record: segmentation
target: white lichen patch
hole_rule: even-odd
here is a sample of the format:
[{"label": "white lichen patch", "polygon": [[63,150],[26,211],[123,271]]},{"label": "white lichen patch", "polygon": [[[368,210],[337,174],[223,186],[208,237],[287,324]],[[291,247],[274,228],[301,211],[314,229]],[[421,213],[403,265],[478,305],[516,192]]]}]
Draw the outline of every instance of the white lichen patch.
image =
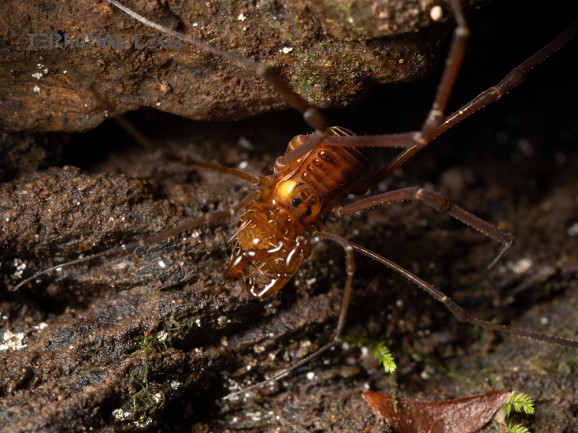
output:
[{"label": "white lichen patch", "polygon": [[138,420],[134,421],[134,425],[138,427],[145,427],[151,424],[152,422],[152,418],[148,417],[143,420]]},{"label": "white lichen patch", "polygon": [[316,283],[316,278],[314,277],[309,279],[308,279],[305,281],[308,286],[311,286]]},{"label": "white lichen patch", "polygon": [[32,77],[38,79],[36,80],[40,80],[43,76],[48,74],[49,70],[44,65],[39,63],[38,65],[37,63],[37,68],[41,70],[41,72],[38,72],[31,74]]},{"label": "white lichen patch", "polygon": [[508,262],[507,267],[512,271],[517,274],[521,274],[527,272],[533,265],[533,261],[529,258],[525,258],[521,259],[516,262]]},{"label": "white lichen patch", "polygon": [[131,418],[132,414],[132,413],[128,411],[124,411],[124,410],[120,408],[112,410],[112,414],[113,418],[117,420],[122,421]]},{"label": "white lichen patch", "polygon": [[16,258],[15,258],[13,262],[15,268],[15,272],[13,273],[13,277],[16,279],[21,279],[24,271],[27,267],[26,263],[21,260],[22,259]]},{"label": "white lichen patch", "polygon": [[262,419],[262,414],[261,412],[253,411],[247,411],[245,415],[252,421],[255,423],[257,423],[261,421]]},{"label": "white lichen patch", "polygon": [[48,325],[48,324],[44,322],[40,322],[38,325],[34,325],[33,328],[33,329],[38,330],[42,330],[49,326]]},{"label": "white lichen patch", "polygon": [[272,315],[276,314],[278,310],[277,309],[272,303],[270,303],[266,305],[265,306],[263,315],[266,316]]},{"label": "white lichen patch", "polygon": [[4,332],[3,337],[4,343],[0,345],[0,351],[11,350],[19,350],[24,348],[28,346],[23,342],[25,334],[21,332],[17,333],[13,333],[12,331],[8,330]]},{"label": "white lichen patch", "polygon": [[225,316],[220,316],[217,320],[217,324],[219,329],[223,329],[229,322],[228,318]]}]

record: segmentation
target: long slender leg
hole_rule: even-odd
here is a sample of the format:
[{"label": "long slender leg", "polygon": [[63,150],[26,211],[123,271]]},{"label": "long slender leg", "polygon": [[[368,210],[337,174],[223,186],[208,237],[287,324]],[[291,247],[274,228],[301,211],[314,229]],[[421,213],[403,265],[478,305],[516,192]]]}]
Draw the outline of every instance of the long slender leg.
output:
[{"label": "long slender leg", "polygon": [[476,111],[495,101],[521,83],[525,74],[548,57],[578,34],[578,21],[574,22],[567,30],[515,69],[497,85],[482,94],[445,119],[444,112],[463,58],[469,33],[464,16],[457,0],[450,0],[451,5],[457,24],[443,74],[431,109],[420,131],[405,134],[357,137],[329,137],[329,128],[324,115],[291,89],[272,69],[269,65],[259,63],[192,38],[149,20],[123,5],[116,0],[106,0],[144,24],[220,56],[247,68],[252,69],[271,85],[285,100],[302,114],[305,121],[316,131],[305,144],[279,158],[280,164],[287,164],[308,152],[322,140],[329,145],[336,146],[383,147],[406,148],[385,167],[370,178],[369,185],[376,183],[390,174],[435,138]]},{"label": "long slender leg", "polygon": [[527,73],[553,54],[567,43],[578,36],[578,20],[575,20],[568,28],[540,50],[513,69],[498,83],[484,91],[475,98],[447,117],[435,132],[435,137],[437,137],[477,111],[497,101],[503,96],[520,85],[524,80]]},{"label": "long slender leg", "polygon": [[424,122],[420,131],[411,136],[415,145],[406,149],[399,154],[383,169],[379,171],[369,179],[368,184],[372,185],[385,177],[430,143],[436,136],[436,131],[443,122],[445,117],[444,113],[457,76],[465,54],[467,42],[470,33],[466,23],[465,18],[457,0],[451,0],[450,2],[457,24],[457,26],[454,31],[450,48],[443,73],[431,108]]},{"label": "long slender leg", "polygon": [[345,253],[347,277],[342,300],[341,308],[335,332],[331,341],[327,343],[314,352],[287,368],[277,373],[273,376],[261,382],[254,384],[239,391],[227,395],[223,398],[227,399],[239,394],[246,392],[259,387],[267,383],[275,381],[285,376],[291,372],[304,365],[336,345],[340,341],[343,331],[353,288],[353,279],[355,272],[354,250],[351,243],[345,239],[331,232],[319,231],[314,233],[314,236],[325,239],[331,240],[341,245],[344,249]]},{"label": "long slender leg", "polygon": [[325,118],[321,112],[312,106],[302,97],[291,89],[272,69],[269,65],[257,62],[228,51],[222,50],[207,43],[193,38],[151,21],[115,0],[106,0],[111,4],[127,13],[135,19],[148,26],[156,29],[162,32],[183,40],[190,44],[232,61],[246,68],[252,69],[273,87],[290,105],[301,113],[305,121],[315,130],[315,134],[310,137],[304,148],[299,148],[292,152],[293,158],[282,163],[287,163],[297,158],[310,150],[320,141],[329,134],[329,126]]},{"label": "long slender leg", "polygon": [[578,341],[556,337],[536,332],[519,329],[497,324],[479,319],[471,315],[442,292],[436,288],[395,263],[379,255],[374,252],[354,243],[349,242],[349,244],[354,250],[367,256],[386,266],[402,275],[432,295],[437,300],[445,305],[460,322],[471,324],[495,331],[513,335],[565,346],[578,349]]},{"label": "long slender leg", "polygon": [[35,274],[25,279],[15,286],[11,291],[16,291],[26,284],[36,279],[41,276],[49,274],[58,269],[97,259],[103,257],[116,254],[125,253],[140,247],[155,243],[188,230],[191,230],[203,224],[212,223],[217,223],[231,217],[231,211],[218,211],[205,216],[195,218],[170,229],[157,233],[147,238],[128,243],[120,246],[83,257],[51,267]]},{"label": "long slender leg", "polygon": [[[338,139],[325,137],[323,141],[333,145],[339,145],[340,142],[350,146],[383,147],[403,147],[407,148],[391,161],[389,165],[396,168],[432,141],[437,130],[444,120],[444,112],[462,62],[465,52],[469,31],[462,11],[457,0],[449,0],[458,26],[454,31],[450,50],[445,63],[445,67],[432,107],[425,120],[420,131],[411,133],[397,135],[397,142],[403,141],[404,145],[391,146],[391,136],[375,136],[368,138],[347,137]],[[313,146],[302,146],[278,159],[283,164],[288,163],[310,150]],[[370,184],[376,183],[372,179]],[[360,144],[364,140],[365,144]]]},{"label": "long slender leg", "polygon": [[333,339],[334,342],[338,342],[341,338],[351,297],[353,284],[353,279],[355,272],[355,265],[353,249],[349,241],[333,233],[323,231],[314,233],[314,236],[334,241],[342,246],[346,255],[346,270],[347,276],[340,313],[335,333]]},{"label": "long slender leg", "polygon": [[[407,148],[392,160],[389,165],[394,165],[398,167],[433,140],[437,130],[444,120],[444,113],[465,53],[469,32],[465,19],[458,0],[450,0],[451,7],[458,26],[454,31],[449,53],[445,62],[445,67],[431,108],[419,132],[415,133],[404,134]],[[290,162],[312,148],[311,146],[306,149],[300,148],[283,156],[278,160],[283,164]],[[366,146],[385,147],[390,147],[390,137],[386,135]],[[354,138],[349,140],[350,143],[359,142]],[[376,182],[370,179],[370,185]],[[296,151],[300,150],[299,156]]]},{"label": "long slender leg", "polygon": [[[436,137],[435,133],[444,120],[444,113],[465,53],[467,41],[470,33],[458,0],[449,0],[457,23],[453,36],[449,54],[445,61],[446,65],[431,109],[426,117],[420,131],[412,133],[398,135],[398,140],[404,139],[404,146],[398,146],[407,148],[392,160],[389,165],[395,165],[394,170],[430,143]],[[313,148],[309,143],[303,146],[278,158],[281,164],[289,163]],[[397,147],[391,145],[391,136],[376,136],[376,140],[370,140],[363,146],[374,147]],[[362,140],[354,137],[343,140],[351,145]],[[336,143],[340,141],[332,138],[329,143]],[[370,185],[377,182],[370,178]],[[328,137],[323,137],[324,144]]]},{"label": "long slender leg", "polygon": [[[445,118],[431,134],[427,143],[417,144],[414,140],[418,133],[399,134],[395,139],[397,143],[402,143],[405,139],[407,150],[402,152],[386,166],[371,177],[368,181],[368,185],[373,185],[386,177],[434,139],[477,111],[497,101],[503,96],[517,87],[524,81],[526,74],[539,64],[545,60],[566,44],[578,36],[578,19],[553,40],[508,73],[500,82],[486,90],[469,102]],[[390,145],[391,135],[381,136],[328,137],[322,142],[328,146],[382,147],[396,147]],[[427,136],[423,134],[423,127],[421,141]]]},{"label": "long slender leg", "polygon": [[[125,115],[119,115],[112,118],[115,122],[141,146],[150,151],[155,150],[156,146],[152,143],[150,139],[143,134]],[[107,103],[94,88],[93,84],[88,77],[85,77],[84,74],[79,71],[75,71],[75,74],[80,75],[82,78],[83,87],[87,89],[102,107],[107,107]]]},{"label": "long slender leg", "polygon": [[378,206],[403,201],[414,201],[418,200],[441,212],[444,212],[486,235],[487,236],[501,243],[503,246],[496,258],[487,266],[491,268],[514,243],[514,238],[511,234],[500,229],[454,204],[445,196],[439,193],[426,190],[420,187],[411,187],[397,190],[390,191],[363,199],[349,205],[335,208],[332,213],[336,217],[340,217],[353,214],[362,211]]},{"label": "long slender leg", "polygon": [[170,155],[173,157],[184,163],[198,166],[223,173],[235,176],[252,183],[257,185],[261,185],[262,178],[258,178],[250,175],[242,171],[216,163],[207,162],[184,157],[180,155]]}]

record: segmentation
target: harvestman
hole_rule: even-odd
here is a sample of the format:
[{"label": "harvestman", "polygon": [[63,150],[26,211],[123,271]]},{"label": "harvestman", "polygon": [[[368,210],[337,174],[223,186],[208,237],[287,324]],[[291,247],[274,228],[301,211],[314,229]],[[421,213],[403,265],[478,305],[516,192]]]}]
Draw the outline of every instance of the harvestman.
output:
[{"label": "harvestman", "polygon": [[[440,135],[478,110],[494,102],[520,84],[527,73],[578,34],[578,21],[528,59],[515,68],[502,80],[447,117],[444,113],[464,56],[469,32],[465,19],[457,0],[449,1],[457,23],[444,70],[432,107],[419,131],[392,135],[356,136],[346,129],[328,126],[323,115],[292,90],[268,66],[217,48],[152,22],[114,0],[106,0],[142,23],[255,71],[270,84],[297,110],[314,130],[314,134],[297,136],[291,141],[285,154],[276,159],[274,175],[257,178],[231,168],[205,162],[193,161],[197,165],[237,176],[257,185],[261,189],[244,202],[244,211],[236,238],[232,261],[227,273],[231,277],[243,277],[249,284],[251,293],[262,300],[280,290],[310,254],[309,240],[311,236],[334,241],[345,249],[347,276],[341,309],[333,339],[315,352],[269,380],[274,380],[305,363],[336,344],[341,338],[351,294],[355,269],[354,251],[359,252],[394,270],[421,287],[446,306],[460,321],[492,330],[578,349],[578,341],[566,339],[492,323],[473,317],[435,287],[378,254],[326,230],[321,218],[327,216],[337,218],[367,210],[376,206],[402,201],[420,201],[461,221],[502,244],[502,249],[490,265],[494,264],[514,242],[513,236],[453,204],[443,195],[417,187],[405,188],[371,196],[343,206],[337,202],[351,193],[361,194],[386,177]],[[59,265],[41,272],[21,282],[14,290],[39,276],[59,268],[155,242],[207,222],[214,222],[229,217],[229,212],[218,212],[136,242]],[[365,178],[369,162],[362,149],[368,147],[403,149],[388,165]]]}]

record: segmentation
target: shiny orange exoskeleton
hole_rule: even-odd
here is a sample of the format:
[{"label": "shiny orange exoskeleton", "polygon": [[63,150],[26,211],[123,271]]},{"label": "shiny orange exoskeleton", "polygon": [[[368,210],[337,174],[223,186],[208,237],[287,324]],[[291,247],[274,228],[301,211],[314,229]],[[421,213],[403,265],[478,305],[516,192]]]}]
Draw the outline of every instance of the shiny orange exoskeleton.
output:
[{"label": "shiny orange exoskeleton", "polygon": [[[260,298],[268,297],[280,290],[299,268],[302,262],[310,255],[309,236],[323,227],[322,215],[331,215],[337,200],[351,193],[363,192],[366,188],[364,177],[368,167],[368,159],[364,151],[353,147],[331,147],[321,144],[304,156],[286,164],[276,162],[273,175],[262,178],[260,182],[264,185],[257,198],[247,206],[241,217],[241,224],[236,236],[232,261],[227,273],[229,277],[241,277],[248,281],[250,292]],[[300,135],[293,138],[288,145],[287,154],[304,144],[308,136]],[[333,126],[331,135],[350,136],[352,132]]]}]

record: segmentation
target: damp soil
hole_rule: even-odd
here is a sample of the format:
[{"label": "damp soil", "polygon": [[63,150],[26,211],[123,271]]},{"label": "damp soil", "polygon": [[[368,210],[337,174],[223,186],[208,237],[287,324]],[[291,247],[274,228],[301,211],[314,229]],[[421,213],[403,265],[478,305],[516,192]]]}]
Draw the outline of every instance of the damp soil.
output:
[{"label": "damp soil", "polygon": [[[12,293],[8,290],[33,272],[151,235],[195,217],[233,208],[254,190],[242,180],[194,167],[187,159],[201,159],[241,168],[254,175],[267,174],[291,137],[307,129],[294,112],[269,114],[234,123],[196,122],[144,110],[128,116],[154,145],[149,149],[138,145],[111,120],[88,134],[72,136],[10,136],[5,141],[0,199],[1,228],[1,328],[7,349],[0,351],[0,431],[83,431],[300,432],[391,431],[365,404],[361,394],[368,389],[390,392],[391,382],[368,349],[371,341],[386,341],[399,367],[395,379],[401,396],[433,402],[499,390],[515,390],[535,397],[537,415],[515,419],[533,431],[564,432],[577,431],[578,360],[574,350],[464,326],[422,290],[369,259],[358,256],[354,295],[345,331],[348,341],[278,381],[225,401],[223,397],[286,368],[329,340],[334,329],[345,278],[343,253],[338,245],[314,241],[312,256],[279,295],[264,302],[249,297],[242,282],[223,279],[236,221],[218,221],[125,254],[117,254],[50,273]],[[574,76],[575,42],[534,72],[522,88],[447,133],[374,190],[420,185],[447,194],[455,203],[514,234],[517,242],[494,268],[485,270],[501,247],[468,227],[415,202],[390,206],[327,224],[332,230],[387,257],[441,289],[471,313],[485,319],[574,339],[578,339],[578,133],[577,88]],[[568,23],[563,17],[554,17],[538,31],[511,28],[512,15],[491,8],[471,18],[474,41],[453,102],[454,108],[494,82]],[[378,89],[358,108],[328,114],[332,122],[363,133],[417,129],[436,88],[436,76],[418,86],[398,85]],[[392,153],[374,152],[375,168],[386,162]]]}]

